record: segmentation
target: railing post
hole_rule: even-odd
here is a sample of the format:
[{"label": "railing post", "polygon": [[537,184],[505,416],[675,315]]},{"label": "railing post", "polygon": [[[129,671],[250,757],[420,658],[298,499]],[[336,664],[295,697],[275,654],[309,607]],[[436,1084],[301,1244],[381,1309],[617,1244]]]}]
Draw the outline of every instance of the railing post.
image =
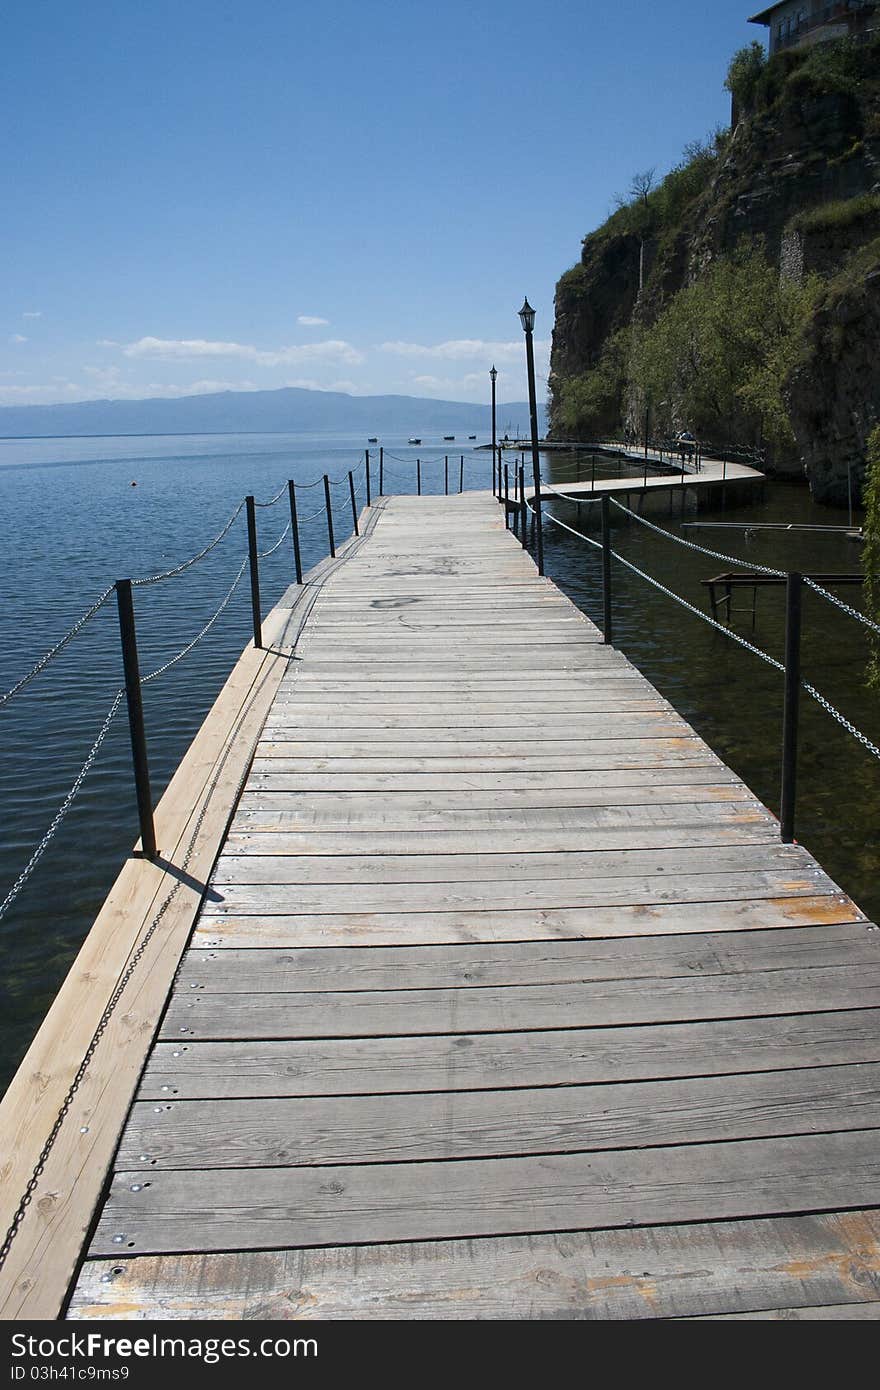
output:
[{"label": "railing post", "polygon": [[336,552],[335,547],[330,490],[330,485],[328,475],[324,474],[323,478],[325,498],[326,515],[328,534],[330,556],[335,557]]},{"label": "railing post", "polygon": [[603,494],[600,500],[602,535],[602,572],[603,594],[603,642],[611,645],[613,636],[612,625],[611,564],[610,505],[608,494]]},{"label": "railing post", "polygon": [[259,582],[257,538],[254,496],[247,496],[246,502],[249,563],[254,645],[257,649],[262,648],[261,617],[261,604]]},{"label": "railing post", "polygon": [[370,459],[370,451],[366,449],[365,454],[366,492],[366,507],[371,506],[371,482]]},{"label": "railing post", "polygon": [[509,530],[509,513],[508,509],[509,497],[509,472],[508,465],[504,463],[503,474],[503,497],[505,513],[505,528]]},{"label": "railing post", "polygon": [[116,589],[134,772],[142,849],[146,858],[155,859],[157,855],[141,692],[131,580],[123,579],[116,582]]},{"label": "railing post", "polygon": [[464,467],[464,456],[461,454],[460,459],[459,494],[463,493]]},{"label": "railing post", "polygon": [[379,495],[380,497],[384,495],[384,446],[380,446],[379,477]]},{"label": "railing post", "polygon": [[417,456],[416,464],[417,462],[417,495],[421,496],[421,469],[420,460]]},{"label": "railing post", "polygon": [[540,468],[537,462],[533,466],[534,488],[534,502],[536,533],[537,566],[539,577],[544,575],[543,533],[542,522],[542,506]]},{"label": "railing post", "polygon": [[800,682],[800,652],[802,605],[802,575],[796,571],[787,575],[786,599],[785,664],[780,825],[782,843],[794,842]]},{"label": "railing post", "polygon": [[359,535],[358,521],[355,492],[352,469],[348,473],[354,535]]},{"label": "railing post", "polygon": [[296,582],[301,585],[303,581],[297,507],[295,493],[295,484],[293,480],[288,480],[288,487],[291,521],[291,527],[296,577]]},{"label": "railing post", "polygon": [[520,464],[518,474],[520,504],[520,538],[522,549],[527,549],[527,529],[528,513],[524,489],[524,467]]},{"label": "railing post", "polygon": [[444,458],[444,495],[448,495],[449,489],[449,481],[448,454]]}]

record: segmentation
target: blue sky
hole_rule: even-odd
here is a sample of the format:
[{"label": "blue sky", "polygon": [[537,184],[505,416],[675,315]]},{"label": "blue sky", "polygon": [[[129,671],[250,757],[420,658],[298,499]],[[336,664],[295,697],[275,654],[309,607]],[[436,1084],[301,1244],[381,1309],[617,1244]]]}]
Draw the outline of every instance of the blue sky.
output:
[{"label": "blue sky", "polygon": [[6,0],[0,70],[5,214],[0,224],[0,404],[304,385],[367,394],[389,392],[483,401],[493,358],[503,401],[525,395],[521,330],[516,314],[525,293],[536,308],[539,373],[546,375],[555,281],[578,258],[581,238],[603,219],[636,170],[674,165],[685,143],[729,119],[723,80],[732,51],[765,32],[745,22],[751,10],[739,0],[506,1],[336,0],[306,5],[297,0]]}]

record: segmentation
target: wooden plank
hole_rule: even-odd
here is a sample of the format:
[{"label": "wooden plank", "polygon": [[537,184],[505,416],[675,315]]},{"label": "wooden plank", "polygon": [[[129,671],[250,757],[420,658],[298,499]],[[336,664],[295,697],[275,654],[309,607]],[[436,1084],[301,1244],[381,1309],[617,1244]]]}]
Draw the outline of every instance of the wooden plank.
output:
[{"label": "wooden plank", "polygon": [[880,965],[857,965],[816,969],[782,969],[703,979],[654,979],[648,990],[643,979],[548,985],[401,991],[268,993],[253,997],[232,993],[172,995],[160,1034],[163,1039],[192,1040],[390,1036],[543,1030],[565,1027],[604,1026],[876,1007],[880,1004]]},{"label": "wooden plank", "polygon": [[[384,883],[358,886],[355,896],[348,884],[279,885],[275,884],[224,884],[213,889],[203,907],[203,917],[321,915],[370,916],[403,913],[500,913],[531,910],[532,916],[579,908],[654,907],[694,902],[702,905],[701,931],[711,924],[717,903],[765,898],[835,896],[835,889],[817,868],[802,871],[777,871],[685,874],[599,878],[584,884],[576,878],[557,880],[525,879],[512,885],[503,879],[407,884]],[[847,921],[858,915],[858,910],[849,906]],[[605,935],[614,934],[610,927],[590,934]],[[641,916],[648,925],[651,915],[643,912]]]},{"label": "wooden plank", "polygon": [[815,968],[831,965],[880,964],[880,933],[860,922],[847,925],[803,927],[741,933],[601,939],[470,943],[465,945],[426,945],[282,949],[190,948],[181,964],[175,988],[181,992],[194,987],[205,993],[244,993],[322,990],[422,989],[566,983],[620,978],[641,979],[720,976],[781,968]]},{"label": "wooden plank", "polygon": [[640,1149],[655,1145],[698,1144],[796,1134],[874,1129],[880,1124],[880,1063],[739,1075],[576,1086],[348,1097],[342,1106],[336,1097],[180,1101],[171,1088],[160,1103],[140,1102],[131,1111],[116,1161],[122,1170],[204,1169],[207,1154],[212,1169],[286,1167],[469,1159],[500,1156]]},{"label": "wooden plank", "polygon": [[116,1173],[90,1248],[90,1256],[263,1248],[437,1239],[730,1219],[856,1208],[880,1204],[880,1165],[876,1162],[880,1131],[871,1130],[600,1153],[313,1168],[214,1169],[208,1182],[204,1172],[179,1170]]},{"label": "wooden plank", "polygon": [[603,1082],[731,1074],[740,1071],[767,1071],[880,1061],[880,1010],[866,1010],[620,1027],[534,1031],[526,1033],[460,1034],[395,1038],[197,1042],[158,1042],[152,1051],[139,1092],[140,1100],[153,1101],[320,1095],[338,1096],[472,1090],[510,1087],[590,1085]]},{"label": "wooden plank", "polygon": [[698,847],[778,842],[778,824],[768,816],[751,815],[738,820],[718,818],[714,823],[705,818],[671,824],[631,824],[614,828],[585,828],[573,830],[505,830],[500,835],[497,827],[481,830],[414,829],[407,831],[359,831],[355,830],[295,832],[279,829],[261,831],[242,829],[229,836],[226,849],[230,856],[278,857],[362,855],[366,858],[410,854],[416,857],[429,854],[453,856],[483,851],[490,853],[502,840],[507,853],[522,855],[644,849],[676,848],[687,844]]},{"label": "wooden plank", "polygon": [[598,787],[716,784],[728,771],[719,763],[707,758],[704,762],[673,761],[667,765],[582,768],[575,772],[552,769],[536,769],[483,772],[461,768],[458,773],[424,771],[415,773],[374,770],[370,772],[351,772],[338,768],[332,773],[326,771],[315,773],[278,771],[275,764],[270,772],[253,770],[248,785],[251,792],[332,792],[336,794],[356,792],[413,793],[456,792],[461,796],[469,792],[498,790],[505,799],[519,791],[564,789],[588,791]]},{"label": "wooden plank", "polygon": [[506,799],[496,794],[487,806],[480,806],[481,793],[457,796],[447,792],[428,797],[405,793],[372,796],[354,793],[346,797],[287,793],[249,792],[241,798],[233,823],[233,833],[255,831],[337,832],[370,828],[385,832],[406,831],[417,817],[420,830],[491,829],[500,834],[530,829],[541,830],[609,829],[624,826],[691,824],[745,824],[767,820],[776,825],[775,819],[741,787],[729,784],[655,789],[647,804],[645,794],[628,788],[598,789],[583,794],[545,793],[542,799],[523,791]]},{"label": "wooden plank", "polygon": [[[231,885],[357,885],[365,891],[373,885],[415,885],[505,881],[518,889],[532,882],[552,882],[570,878],[580,881],[662,874],[667,880],[686,873],[692,876],[779,870],[815,876],[820,873],[811,857],[802,847],[774,842],[740,846],[642,849],[620,847],[610,850],[520,853],[498,852],[433,854],[432,836],[427,839],[422,853],[384,854],[368,857],[340,854],[295,855],[222,852],[211,883],[219,892]],[[278,837],[269,835],[270,846]]]},{"label": "wooden plank", "polygon": [[96,1318],[361,1320],[558,1319],[653,1319],[781,1309],[837,1307],[875,1311],[880,1270],[880,1213],[862,1209],[844,1213],[466,1240],[220,1254],[100,1259],[86,1262],[68,1316],[79,1321]]}]

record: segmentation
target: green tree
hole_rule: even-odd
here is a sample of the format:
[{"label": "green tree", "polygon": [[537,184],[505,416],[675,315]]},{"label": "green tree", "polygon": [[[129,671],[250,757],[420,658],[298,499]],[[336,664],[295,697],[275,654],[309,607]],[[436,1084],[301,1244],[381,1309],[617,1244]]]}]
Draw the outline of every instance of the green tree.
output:
[{"label": "green tree", "polygon": [[[780,279],[776,269],[767,264],[760,243],[744,240],[734,252],[713,262],[696,282],[677,293],[652,326],[641,328],[635,335],[632,357],[633,379],[657,402],[667,402],[668,422],[681,421],[700,434],[743,438],[758,436],[782,449],[794,441],[782,392],[783,384],[800,351],[800,334],[818,294],[819,279],[811,276],[802,284]],[[656,424],[663,425],[662,415],[656,416]]]},{"label": "green tree", "polygon": [[731,59],[724,85],[731,94],[738,112],[747,114],[753,107],[759,80],[764,70],[767,60],[763,45],[756,40],[738,50]]},{"label": "green tree", "polygon": [[554,383],[554,415],[559,427],[572,439],[585,439],[617,428],[620,422],[621,403],[625,389],[630,336],[629,330],[623,329],[608,339],[596,365],[587,372]]}]

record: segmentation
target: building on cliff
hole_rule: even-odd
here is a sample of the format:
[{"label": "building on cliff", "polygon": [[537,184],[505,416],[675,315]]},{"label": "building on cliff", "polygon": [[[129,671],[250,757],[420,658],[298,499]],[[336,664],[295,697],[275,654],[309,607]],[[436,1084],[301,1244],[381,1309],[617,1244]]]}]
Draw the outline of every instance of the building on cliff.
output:
[{"label": "building on cliff", "polygon": [[749,22],[763,25],[769,29],[769,50],[771,55],[785,48],[801,47],[849,36],[858,37],[872,32],[880,23],[877,0],[782,0],[750,18]]}]

